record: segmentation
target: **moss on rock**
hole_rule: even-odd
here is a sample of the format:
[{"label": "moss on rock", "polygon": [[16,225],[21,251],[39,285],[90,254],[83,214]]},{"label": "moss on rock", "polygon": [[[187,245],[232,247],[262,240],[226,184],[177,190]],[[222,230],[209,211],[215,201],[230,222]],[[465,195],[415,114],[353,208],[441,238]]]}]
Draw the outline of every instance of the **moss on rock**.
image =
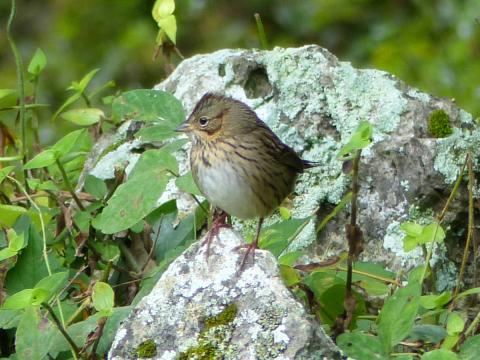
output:
[{"label": "moss on rock", "polygon": [[146,340],[139,344],[136,350],[136,353],[137,357],[142,358],[153,358],[157,353],[156,345],[154,341],[155,340],[150,339]]},{"label": "moss on rock", "polygon": [[436,138],[442,138],[447,137],[453,133],[453,129],[450,123],[450,118],[448,114],[443,110],[434,110],[430,115],[428,122],[428,130],[430,134]]}]

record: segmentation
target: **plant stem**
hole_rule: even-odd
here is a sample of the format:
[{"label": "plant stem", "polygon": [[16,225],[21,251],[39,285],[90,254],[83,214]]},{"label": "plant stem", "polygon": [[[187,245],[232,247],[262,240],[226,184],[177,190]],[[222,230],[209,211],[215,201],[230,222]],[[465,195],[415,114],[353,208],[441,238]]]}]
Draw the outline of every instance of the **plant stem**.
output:
[{"label": "plant stem", "polygon": [[42,303],[42,304],[49,313],[51,316],[57,327],[62,334],[70,345],[71,348],[74,354],[78,357],[80,357],[80,352],[78,347],[70,336],[67,332],[48,303]]},{"label": "plant stem", "polygon": [[[19,104],[19,115],[21,131],[22,151],[22,161],[24,166],[27,161],[26,142],[26,128],[25,105],[25,92],[24,85],[23,62],[20,54],[13,39],[11,31],[13,20],[16,14],[16,0],[11,0],[11,9],[7,24],[7,28],[6,31],[7,35],[7,39],[10,45],[15,61],[17,77],[17,83],[19,94],[18,100]],[[28,175],[26,170],[24,170],[24,174],[25,188],[28,193],[29,189],[27,181]]]},{"label": "plant stem", "polygon": [[261,17],[259,13],[255,13],[254,16],[256,23],[258,34],[260,44],[262,49],[265,50],[269,48],[269,46]]},{"label": "plant stem", "polygon": [[473,192],[473,188],[475,180],[474,177],[472,156],[471,151],[468,151],[467,156],[468,182],[468,198],[469,202],[468,207],[468,226],[466,242],[465,246],[462,260],[459,274],[457,278],[457,283],[453,294],[453,298],[455,299],[459,291],[463,277],[468,256],[471,242],[473,236],[474,226],[474,215]]},{"label": "plant stem", "polygon": [[84,206],[78,198],[71,185],[67,175],[64,168],[59,159],[56,159],[56,163],[61,173],[63,179],[67,187],[67,189],[71,195],[80,210],[83,211],[85,210]]},{"label": "plant stem", "polygon": [[91,355],[90,353],[89,359],[93,359],[92,360],[96,359],[96,353],[99,342],[103,334],[104,327],[108,318],[107,317],[103,317],[99,319],[97,328],[95,332],[95,336],[96,338],[92,348]]},{"label": "plant stem", "polygon": [[83,92],[79,94],[81,95],[81,96],[85,102],[87,107],[90,108],[92,107],[91,104],[90,100],[87,95]]}]

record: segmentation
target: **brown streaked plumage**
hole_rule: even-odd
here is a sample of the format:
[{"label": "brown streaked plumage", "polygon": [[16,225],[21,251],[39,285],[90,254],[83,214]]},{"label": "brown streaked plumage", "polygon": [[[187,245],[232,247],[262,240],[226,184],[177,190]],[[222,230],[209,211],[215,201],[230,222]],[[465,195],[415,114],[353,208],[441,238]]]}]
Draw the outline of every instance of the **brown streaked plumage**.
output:
[{"label": "brown streaked plumage", "polygon": [[192,141],[192,146],[190,160],[193,177],[200,190],[213,205],[236,217],[243,219],[260,218],[256,236],[249,248],[242,263],[242,268],[249,252],[256,248],[263,218],[271,214],[293,190],[298,175],[315,164],[301,159],[292,148],[284,144],[258,116],[246,104],[229,97],[208,93],[199,100],[189,118],[176,130],[187,133]]}]

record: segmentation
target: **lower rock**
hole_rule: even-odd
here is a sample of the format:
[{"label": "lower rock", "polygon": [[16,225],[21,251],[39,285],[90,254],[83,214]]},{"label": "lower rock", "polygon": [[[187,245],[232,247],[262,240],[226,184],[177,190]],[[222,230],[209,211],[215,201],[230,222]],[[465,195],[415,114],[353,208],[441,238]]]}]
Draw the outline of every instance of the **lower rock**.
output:
[{"label": "lower rock", "polygon": [[193,245],[170,265],[149,295],[142,299],[118,331],[109,355],[109,359],[128,359],[145,357],[159,359],[311,359],[321,358],[336,359],[341,358],[339,351],[317,322],[310,316],[284,285],[279,274],[275,258],[268,252],[256,251],[254,264],[250,262],[242,272],[238,273],[239,263],[245,252],[234,250],[236,246],[243,244],[243,240],[233,230],[223,229],[212,245],[208,261],[205,255],[206,247],[197,243]]}]

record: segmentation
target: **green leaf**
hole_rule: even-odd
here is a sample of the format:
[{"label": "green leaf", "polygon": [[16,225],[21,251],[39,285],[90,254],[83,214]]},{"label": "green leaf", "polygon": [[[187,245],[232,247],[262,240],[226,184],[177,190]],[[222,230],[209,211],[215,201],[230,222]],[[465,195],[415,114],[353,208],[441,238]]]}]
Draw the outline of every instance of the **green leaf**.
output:
[{"label": "green leaf", "polygon": [[160,172],[164,170],[168,170],[174,174],[178,174],[178,163],[175,157],[169,152],[164,150],[164,148],[159,149],[153,149],[145,151],[137,162],[135,166],[129,175],[129,182],[137,176],[150,171],[155,167],[156,173]]},{"label": "green leaf", "polygon": [[374,359],[381,360],[388,360],[389,358],[387,354],[383,350],[381,343],[377,337],[358,332],[352,332],[350,333],[342,333],[337,339],[337,344],[344,353],[349,357],[358,360],[370,360]]},{"label": "green leaf", "polygon": [[462,292],[461,293],[457,295],[457,299],[470,295],[479,294],[480,292],[480,287],[475,287],[477,288],[472,288]]},{"label": "green leaf", "polygon": [[37,76],[42,72],[45,67],[47,63],[47,60],[44,52],[39,48],[38,47],[28,66],[28,72],[33,75]]},{"label": "green leaf", "polygon": [[423,324],[421,325],[414,325],[409,335],[408,339],[414,341],[418,340],[429,343],[435,344],[440,343],[447,335],[447,331],[442,327],[437,325]]},{"label": "green leaf", "polygon": [[6,177],[7,176],[16,168],[13,166],[8,166],[0,170],[0,185]]},{"label": "green leaf", "polygon": [[175,8],[175,4],[174,0],[156,0],[152,10],[152,16],[157,22],[161,19],[166,17],[170,15],[174,12]]},{"label": "green leaf", "polygon": [[192,176],[192,174],[190,170],[189,172],[184,175],[177,178],[175,184],[176,182],[176,185],[181,191],[195,195],[202,195],[201,191],[198,188]]},{"label": "green leaf", "polygon": [[67,111],[61,114],[61,117],[66,120],[77,125],[84,126],[89,126],[97,123],[105,117],[104,113],[101,109],[93,108],[84,108],[80,109],[75,109]]},{"label": "green leaf", "polygon": [[86,134],[86,130],[81,129],[70,132],[54,144],[51,149],[57,154],[59,158],[67,154],[74,148],[78,141],[80,141],[82,136]]},{"label": "green leaf", "polygon": [[169,15],[168,17],[162,18],[157,21],[158,26],[164,31],[173,44],[176,44],[176,36],[177,28],[176,19],[174,15]]},{"label": "green leaf", "polygon": [[278,261],[279,265],[284,265],[293,266],[293,265],[295,262],[303,253],[299,251],[294,251],[283,255],[278,258]]},{"label": "green leaf", "polygon": [[373,126],[367,121],[361,121],[354,133],[352,135],[348,143],[346,144],[340,149],[339,156],[343,156],[350,153],[353,153],[354,151],[362,149],[366,147],[371,143],[371,139],[373,131]]},{"label": "green leaf", "polygon": [[480,335],[476,335],[467,339],[460,347],[458,355],[459,355],[460,360],[477,360],[478,358],[479,351],[480,347]]},{"label": "green leaf", "polygon": [[19,234],[16,233],[14,229],[8,229],[7,232],[7,237],[9,241],[9,246],[8,246],[12,251],[17,252],[24,248],[27,244],[26,239],[23,233]]},{"label": "green leaf", "polygon": [[102,259],[106,261],[111,261],[115,264],[120,257],[120,251],[118,245],[111,243],[98,242],[94,242],[90,245],[102,256]]},{"label": "green leaf", "polygon": [[460,335],[458,334],[450,334],[448,335],[447,335],[442,344],[441,348],[443,349],[450,350],[454,348],[457,344],[460,339]]},{"label": "green leaf", "polygon": [[55,163],[56,159],[58,158],[58,154],[56,154],[54,150],[50,149],[48,149],[38,154],[33,158],[25,164],[24,169],[33,169],[45,167],[49,166]]},{"label": "green leaf", "polygon": [[421,296],[420,300],[420,304],[423,308],[428,309],[432,309],[444,307],[442,306],[446,304],[452,299],[452,295],[450,291],[446,291],[438,295],[427,295]]},{"label": "green leaf", "polygon": [[292,216],[291,212],[288,208],[284,207],[279,207],[279,213],[282,219],[285,220],[289,220]]},{"label": "green leaf", "polygon": [[[114,194],[109,200],[107,205],[104,209],[99,220],[94,221],[93,225],[104,233],[109,234],[115,233],[130,228],[142,219],[157,207],[157,202],[166,187],[169,178],[163,169],[153,167],[142,173],[137,175],[118,187]],[[145,184],[149,184],[148,188]]]},{"label": "green leaf", "polygon": [[109,316],[113,313],[114,301],[114,294],[113,290],[110,285],[104,282],[96,282],[93,287],[92,300],[93,305],[96,310],[101,313],[102,316]]},{"label": "green leaf", "polygon": [[156,125],[145,127],[139,130],[135,135],[136,138],[140,138],[142,141],[146,142],[163,141],[170,138],[174,137],[178,135],[174,130],[171,125],[165,124]]},{"label": "green leaf", "polygon": [[48,293],[48,299],[54,295],[62,289],[67,284],[68,276],[68,271],[61,272],[55,273],[42,279],[35,285],[35,289],[45,289]]},{"label": "green leaf", "polygon": [[410,332],[414,324],[415,319],[419,307],[420,293],[420,285],[412,283],[404,287],[399,289],[391,296],[387,299],[379,315],[378,334],[384,348],[385,352],[389,353],[392,347],[404,339]]},{"label": "green leaf", "polygon": [[432,223],[425,226],[413,223],[403,223],[400,227],[406,234],[404,241],[404,250],[408,252],[414,248],[419,245],[428,243],[433,241],[438,242],[442,242],[445,238],[445,233],[443,229],[440,225],[436,223]]},{"label": "green leaf", "polygon": [[273,253],[275,257],[278,257],[287,247],[292,240],[304,227],[310,220],[310,218],[306,218],[302,219],[292,219],[284,221],[265,227],[262,232],[259,243],[260,248],[268,250]]},{"label": "green leaf", "polygon": [[18,251],[13,250],[9,248],[5,248],[1,250],[0,251],[0,261],[2,261],[9,258],[14,256],[17,255]]},{"label": "green leaf", "polygon": [[67,98],[67,99],[59,108],[54,114],[51,119],[52,123],[57,118],[60,113],[64,111],[67,107],[71,105],[81,98],[81,94],[80,93],[76,93]]},{"label": "green leaf", "polygon": [[457,355],[451,351],[443,349],[437,349],[423,354],[421,358],[421,360],[457,360],[459,359]]},{"label": "green leaf", "polygon": [[94,176],[89,174],[86,178],[85,181],[84,188],[86,192],[87,192],[97,199],[103,199],[107,193],[108,189],[104,181]]},{"label": "green leaf", "polygon": [[412,222],[406,222],[401,224],[399,228],[403,231],[408,235],[413,237],[417,237],[420,236],[423,230],[423,226],[419,224]]},{"label": "green leaf", "polygon": [[280,274],[284,282],[287,287],[297,284],[301,279],[298,273],[295,269],[290,266],[285,265],[281,265],[279,266]]},{"label": "green leaf", "polygon": [[18,324],[21,319],[23,315],[23,311],[18,309],[14,310],[10,310],[4,309],[0,307],[0,329],[9,329],[18,327]]},{"label": "green leaf", "polygon": [[460,333],[464,329],[465,323],[463,319],[458,312],[451,312],[448,317],[447,324],[446,328],[449,335],[456,335]]},{"label": "green leaf", "polygon": [[73,90],[79,93],[79,94],[84,93],[87,87],[93,78],[100,69],[98,68],[92,70],[88,73],[78,82],[74,81],[70,86],[68,89]]},{"label": "green leaf", "polygon": [[45,359],[50,350],[55,334],[55,330],[53,324],[41,316],[38,308],[31,307],[26,309],[25,313],[19,323],[15,336],[15,345],[16,353],[19,359],[40,360]]},{"label": "green leaf", "polygon": [[115,99],[112,106],[112,118],[117,122],[133,119],[151,122],[155,122],[169,126],[174,130],[185,118],[185,114],[181,103],[170,93],[158,90],[142,89],[130,91],[124,93]]},{"label": "green leaf", "polygon": [[3,305],[3,308],[12,310],[15,309],[22,309],[26,308],[30,306],[38,306],[49,298],[49,291],[41,288],[36,288],[34,289],[25,289],[14,294],[6,299]]},{"label": "green leaf", "polygon": [[0,89],[0,100],[4,99],[5,98],[10,97],[14,94],[16,98],[17,92],[17,90],[15,89]]}]

